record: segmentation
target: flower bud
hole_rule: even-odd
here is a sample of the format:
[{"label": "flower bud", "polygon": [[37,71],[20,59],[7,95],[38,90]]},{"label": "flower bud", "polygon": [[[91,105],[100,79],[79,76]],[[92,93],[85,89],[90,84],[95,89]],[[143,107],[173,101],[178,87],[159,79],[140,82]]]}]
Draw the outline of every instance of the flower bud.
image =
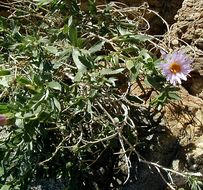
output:
[{"label": "flower bud", "polygon": [[0,126],[3,126],[7,124],[7,119],[5,115],[0,115]]}]

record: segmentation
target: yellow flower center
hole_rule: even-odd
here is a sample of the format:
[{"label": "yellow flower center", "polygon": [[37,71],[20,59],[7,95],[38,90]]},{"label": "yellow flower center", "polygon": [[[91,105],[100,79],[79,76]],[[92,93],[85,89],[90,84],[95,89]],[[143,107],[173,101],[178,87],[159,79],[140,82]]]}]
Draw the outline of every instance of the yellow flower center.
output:
[{"label": "yellow flower center", "polygon": [[174,63],[171,63],[170,67],[170,71],[175,74],[181,71],[181,66],[176,62],[172,62]]}]

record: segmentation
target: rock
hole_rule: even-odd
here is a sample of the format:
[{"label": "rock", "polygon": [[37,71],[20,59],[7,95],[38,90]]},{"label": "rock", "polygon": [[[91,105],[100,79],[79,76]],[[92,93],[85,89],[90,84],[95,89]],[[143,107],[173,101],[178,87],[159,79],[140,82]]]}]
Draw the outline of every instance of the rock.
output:
[{"label": "rock", "polygon": [[203,170],[203,135],[199,136],[201,137],[197,137],[194,143],[196,147],[195,148],[192,152],[191,156],[192,156],[195,161],[195,164],[198,165],[196,166],[200,168],[200,164],[201,166],[201,170]]},{"label": "rock", "polygon": [[[203,174],[202,132],[203,122],[203,53],[202,49],[203,37],[203,0],[184,0],[182,7],[177,13],[175,17],[176,22],[171,27],[170,33],[165,35],[165,44],[169,44],[169,38],[171,46],[166,48],[174,50],[181,50],[187,53],[193,60],[193,70],[190,74],[187,81],[182,83],[185,89],[181,88],[180,93],[182,97],[182,101],[176,102],[171,104],[166,107],[164,116],[166,125],[171,133],[171,139],[178,139],[181,147],[177,152],[177,156],[173,156],[169,162],[163,163],[164,157],[160,157],[159,151],[167,158],[170,158],[164,154],[164,150],[156,147],[156,145],[152,146],[153,151],[147,151],[147,159],[154,161],[158,161],[166,166],[171,162],[173,164],[173,168],[181,172],[185,171],[199,173]],[[160,181],[160,186],[156,186],[160,179],[154,169],[152,171],[154,175],[150,175],[150,173],[144,165],[140,165],[140,175],[136,176],[137,180],[132,181],[124,186],[124,190],[135,189],[152,189],[154,190],[163,189],[164,184]],[[172,176],[177,187],[183,187],[185,184],[185,179],[176,175]],[[168,16],[163,16],[169,9],[160,11],[157,7],[156,9],[165,19]],[[162,143],[162,146],[169,150],[170,145]],[[153,30],[151,34],[157,34],[161,31]],[[158,25],[154,20],[153,22],[153,27]],[[153,20],[155,18],[151,17],[149,18]],[[167,3],[167,7],[171,3]],[[167,139],[165,135],[165,139],[167,143]],[[149,5],[150,7],[150,2],[148,0]],[[175,4],[173,1],[173,7]],[[151,140],[151,137],[147,139]],[[136,163],[134,167],[137,167]],[[169,22],[170,24],[174,22]],[[167,37],[170,35],[170,38]]]},{"label": "rock", "polygon": [[[149,162],[158,163],[158,164],[166,167],[170,167],[180,147],[177,140],[171,133],[164,125],[160,125],[161,121],[163,118],[163,114],[157,113],[159,117],[152,116],[150,123],[148,118],[145,125],[143,120],[143,126],[138,127],[138,134],[140,140],[140,144],[145,144],[145,146],[141,145],[139,150],[139,144],[137,150],[141,155],[145,159]],[[165,189],[167,185],[163,179],[168,180],[167,174],[163,169],[157,168],[152,165],[140,162],[136,158],[131,160],[132,166],[131,171],[131,175],[128,183],[124,185],[123,190],[161,190]],[[146,112],[145,118],[147,114]],[[161,172],[161,176],[160,173],[158,173]]]},{"label": "rock", "polygon": [[[189,54],[194,55],[194,51],[195,53],[195,57],[193,57],[194,63],[193,61],[193,66],[195,73],[195,75],[192,71],[191,76],[185,84],[183,85],[188,87],[186,88],[190,94],[195,95],[199,95],[203,90],[203,58],[202,60],[203,52],[203,29],[202,31],[203,25],[203,1],[201,0],[184,0],[182,6],[181,10],[180,8],[175,18],[176,22],[171,26],[171,29],[169,34],[171,38],[171,47],[167,47],[167,48],[175,50],[180,50],[184,51]],[[165,39],[165,43],[168,44],[168,36],[166,35]],[[177,41],[180,43],[173,43]]]},{"label": "rock", "polygon": [[195,43],[196,47],[202,50],[203,50],[203,38],[201,39],[199,39],[195,41]]},{"label": "rock", "polygon": [[180,42],[176,39],[174,39],[174,41],[173,39],[171,43],[174,45],[178,45],[179,43]]},{"label": "rock", "polygon": [[[182,99],[181,101],[176,103],[170,104],[165,108],[165,122],[173,135],[177,138],[180,139],[179,142],[182,148],[178,150],[177,156],[177,160],[174,160],[172,165],[174,169],[180,172],[194,172],[203,175],[203,137],[202,133],[203,121],[203,101],[201,98],[190,95],[186,90],[182,88],[180,92]],[[184,187],[184,179],[181,177],[176,175],[172,175],[173,179],[175,183],[178,187]]]}]

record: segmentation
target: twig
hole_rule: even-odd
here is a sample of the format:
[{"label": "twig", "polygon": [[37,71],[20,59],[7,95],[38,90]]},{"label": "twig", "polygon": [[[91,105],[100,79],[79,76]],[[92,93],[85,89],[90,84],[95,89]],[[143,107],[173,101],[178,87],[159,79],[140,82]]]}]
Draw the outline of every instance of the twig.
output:
[{"label": "twig", "polygon": [[155,166],[156,169],[161,177],[168,186],[170,188],[173,190],[176,190],[171,184],[167,182],[167,181],[161,172],[159,168],[160,167]]},{"label": "twig", "polygon": [[182,173],[176,171],[165,167],[153,162],[151,162],[141,159],[139,159],[140,162],[145,163],[149,165],[154,165],[152,166],[158,167],[166,171],[174,173],[183,177],[186,177],[186,175]]},{"label": "twig", "polygon": [[[97,141],[90,141],[82,140],[82,142],[84,142],[88,144],[97,144],[97,143],[105,141],[110,140],[114,138],[119,134],[117,132],[113,134],[104,138],[96,140]],[[87,145],[83,145],[83,146],[80,147],[83,148]]]},{"label": "twig", "polygon": [[129,180],[130,174],[130,168],[132,167],[131,162],[129,158],[126,153],[126,150],[125,149],[123,139],[120,131],[120,129],[118,133],[119,135],[119,141],[121,145],[122,151],[123,151],[126,164],[127,168],[127,176],[123,184],[124,184]]},{"label": "twig", "polygon": [[114,125],[115,125],[116,122],[115,121],[105,108],[98,102],[97,103],[100,107],[106,114]]},{"label": "twig", "polygon": [[185,44],[192,50],[194,54],[194,58],[197,56],[196,53],[195,49],[185,41],[179,38],[178,39],[178,40]]},{"label": "twig", "polygon": [[59,144],[56,148],[55,150],[52,154],[52,156],[47,159],[43,161],[38,163],[38,165],[42,165],[47,162],[53,159],[53,158],[57,153],[60,149],[62,144],[67,140],[71,137],[70,136],[66,136]]}]

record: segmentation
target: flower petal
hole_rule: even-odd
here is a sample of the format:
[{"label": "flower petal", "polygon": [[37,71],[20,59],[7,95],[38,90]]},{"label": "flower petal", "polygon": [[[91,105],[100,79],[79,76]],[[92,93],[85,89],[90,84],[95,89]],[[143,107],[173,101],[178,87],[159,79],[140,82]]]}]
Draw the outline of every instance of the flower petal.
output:
[{"label": "flower petal", "polygon": [[[175,52],[171,54],[166,54],[168,55],[164,56],[165,58],[165,63],[164,61],[160,63],[160,67],[162,70],[162,74],[167,78],[165,79],[171,83],[171,84],[175,85],[178,84],[176,83],[181,84],[181,80],[187,80],[187,76],[190,72],[192,69],[191,70],[191,65],[192,61],[183,53],[179,52]],[[180,69],[173,68],[170,66],[174,65],[177,65],[178,64]]]}]

